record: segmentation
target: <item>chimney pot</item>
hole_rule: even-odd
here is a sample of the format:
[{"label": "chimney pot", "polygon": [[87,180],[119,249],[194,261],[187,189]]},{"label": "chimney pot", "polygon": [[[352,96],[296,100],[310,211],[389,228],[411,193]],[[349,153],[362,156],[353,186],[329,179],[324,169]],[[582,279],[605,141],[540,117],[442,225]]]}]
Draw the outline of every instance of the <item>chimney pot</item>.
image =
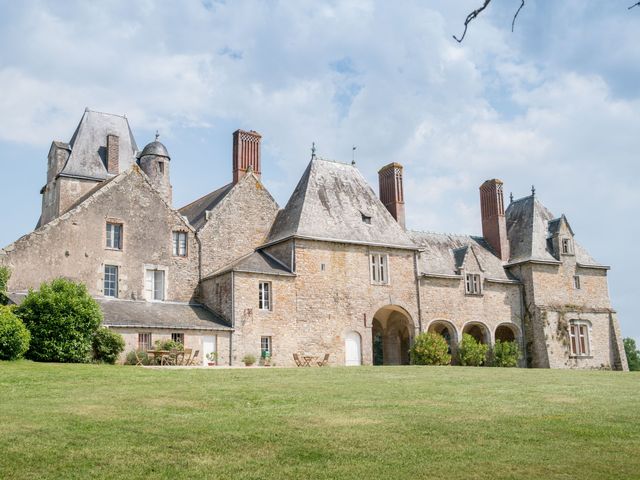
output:
[{"label": "chimney pot", "polygon": [[110,134],[107,137],[107,165],[106,165],[108,173],[116,175],[119,174],[119,136]]},{"label": "chimney pot", "polygon": [[403,189],[403,165],[393,162],[380,169],[378,173],[379,179],[379,196],[381,201],[394,218],[404,230],[405,226],[405,213]]},{"label": "chimney pot", "polygon": [[508,261],[510,257],[510,249],[507,235],[506,220],[504,208],[503,189],[503,182],[498,179],[484,181],[480,188],[481,212],[482,226],[483,236],[495,252],[498,257],[503,261]]},{"label": "chimney pot", "polygon": [[232,160],[233,172],[233,183],[236,183],[251,170],[259,179],[261,174],[261,135],[253,130],[249,131],[238,130],[233,133],[233,156]]}]

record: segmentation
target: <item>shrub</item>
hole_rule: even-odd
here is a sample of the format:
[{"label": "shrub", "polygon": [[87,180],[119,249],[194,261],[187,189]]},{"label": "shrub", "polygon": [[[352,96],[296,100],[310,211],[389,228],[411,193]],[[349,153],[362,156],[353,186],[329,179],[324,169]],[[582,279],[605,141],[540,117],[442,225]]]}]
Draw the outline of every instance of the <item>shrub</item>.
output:
[{"label": "shrub", "polygon": [[504,341],[496,340],[492,353],[492,365],[498,367],[516,367],[520,357],[520,353],[518,345],[515,341]]},{"label": "shrub", "polygon": [[[133,351],[128,352],[126,356],[125,365],[137,365],[136,350],[131,350]],[[151,365],[152,361],[148,354],[144,351],[139,350],[137,353],[143,365]]]},{"label": "shrub", "polygon": [[90,358],[93,337],[102,320],[102,313],[98,304],[88,293],[84,285],[63,279],[56,279],[49,284],[43,283],[38,291],[30,291],[22,303],[15,311],[16,315],[22,319],[31,334],[31,344],[26,356],[32,360],[60,362],[87,362]]},{"label": "shrub", "polygon": [[11,272],[9,268],[5,266],[0,266],[0,305],[8,305],[8,298],[7,294],[8,288],[8,284],[11,274]]},{"label": "shrub", "polygon": [[629,369],[631,371],[640,371],[640,353],[637,349],[635,340],[631,338],[625,338],[623,341]]},{"label": "shrub", "polygon": [[155,348],[157,350],[180,350],[180,351],[184,350],[184,346],[182,343],[178,342],[169,339],[167,340],[158,340],[154,342]]},{"label": "shrub", "polygon": [[248,354],[244,356],[242,360],[245,365],[248,366],[254,365],[256,361],[256,357],[254,355]]},{"label": "shrub", "polygon": [[481,366],[486,360],[487,354],[489,347],[486,345],[479,342],[472,336],[468,334],[464,334],[458,348],[458,354],[461,365],[470,366]]},{"label": "shrub", "polygon": [[11,308],[4,306],[0,306],[0,360],[15,360],[23,356],[29,348],[30,338],[30,334],[24,324],[13,312]]},{"label": "shrub", "polygon": [[92,341],[93,355],[93,359],[97,361],[111,364],[115,364],[120,354],[124,351],[125,345],[123,337],[119,334],[106,328],[99,328],[95,333]]},{"label": "shrub", "polygon": [[412,364],[419,365],[448,365],[451,361],[451,356],[448,352],[449,346],[446,340],[440,335],[436,333],[422,333],[416,337],[410,353]]}]

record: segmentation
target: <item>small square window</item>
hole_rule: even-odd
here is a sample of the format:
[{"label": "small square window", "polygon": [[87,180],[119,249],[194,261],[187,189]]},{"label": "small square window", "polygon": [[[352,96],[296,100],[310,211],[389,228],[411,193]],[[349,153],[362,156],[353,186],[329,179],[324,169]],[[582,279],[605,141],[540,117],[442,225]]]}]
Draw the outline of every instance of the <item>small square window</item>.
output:
[{"label": "small square window", "polygon": [[144,351],[149,350],[152,348],[152,334],[150,333],[139,333],[138,336],[138,350]]},{"label": "small square window", "polygon": [[481,295],[481,278],[479,274],[465,274],[465,293],[469,295]]},{"label": "small square window", "polygon": [[272,306],[271,296],[272,292],[271,291],[271,282],[259,282],[259,310],[271,310]]},{"label": "small square window", "polygon": [[176,256],[187,257],[187,233],[185,232],[175,231],[177,232],[173,232],[173,255]]},{"label": "small square window", "polygon": [[325,263],[321,263],[321,271],[325,271],[326,270],[326,266]]},{"label": "small square window", "polygon": [[370,270],[371,282],[377,284],[388,284],[389,282],[388,259],[388,255],[382,254],[370,254]]},{"label": "small square window", "polygon": [[122,238],[123,224],[111,223],[108,222],[106,225],[106,247],[111,249],[122,250]]},{"label": "small square window", "polygon": [[361,213],[362,221],[366,224],[371,224],[371,219],[372,217],[368,215],[362,214]]},{"label": "small square window", "polygon": [[562,251],[562,254],[568,255],[572,253],[572,248],[571,239],[567,238],[563,238],[562,241],[561,247]]},{"label": "small square window", "polygon": [[570,342],[571,354],[574,356],[590,356],[589,328],[589,325],[583,321],[570,321]]},{"label": "small square window", "polygon": [[184,345],[184,333],[171,333],[171,340],[174,342]]}]

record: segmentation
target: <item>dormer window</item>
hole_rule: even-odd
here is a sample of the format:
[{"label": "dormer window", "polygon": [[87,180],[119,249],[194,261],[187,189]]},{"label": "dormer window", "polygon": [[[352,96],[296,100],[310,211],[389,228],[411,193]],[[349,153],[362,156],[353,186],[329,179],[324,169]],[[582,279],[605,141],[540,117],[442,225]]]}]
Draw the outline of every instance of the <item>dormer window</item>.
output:
[{"label": "dormer window", "polygon": [[479,274],[466,273],[465,278],[465,293],[468,295],[481,295],[481,279]]},{"label": "dormer window", "polygon": [[561,253],[564,255],[569,255],[573,253],[573,251],[571,239],[567,238],[563,238],[561,241]]},{"label": "dormer window", "polygon": [[371,224],[371,219],[372,217],[363,213],[361,213],[362,221],[366,224]]}]

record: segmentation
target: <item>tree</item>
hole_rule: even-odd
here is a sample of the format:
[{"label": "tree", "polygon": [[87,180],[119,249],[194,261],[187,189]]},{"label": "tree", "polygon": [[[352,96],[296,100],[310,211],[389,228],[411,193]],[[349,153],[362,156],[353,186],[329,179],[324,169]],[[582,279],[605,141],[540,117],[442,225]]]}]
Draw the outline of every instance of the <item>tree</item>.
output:
[{"label": "tree", "polygon": [[102,313],[98,304],[88,293],[85,285],[62,279],[56,279],[49,284],[43,283],[38,291],[30,290],[23,302],[14,312],[22,319],[31,334],[31,344],[26,356],[33,360],[59,362],[85,362],[90,360],[93,338],[102,320]]},{"label": "tree", "polygon": [[461,365],[468,366],[482,366],[486,361],[487,354],[490,346],[478,342],[473,336],[465,333],[463,336],[458,348],[458,354]]},{"label": "tree", "polygon": [[124,351],[125,345],[125,341],[121,335],[107,328],[99,328],[95,333],[92,341],[93,357],[95,361],[107,363],[111,364],[115,364],[120,354]]},{"label": "tree", "polygon": [[7,293],[8,289],[8,284],[11,274],[11,272],[9,268],[5,266],[0,266],[0,305],[4,305],[8,304],[8,297]]},{"label": "tree", "polygon": [[448,352],[449,346],[446,340],[440,335],[436,333],[422,333],[417,336],[411,349],[411,359],[413,364],[418,365],[449,365],[451,361],[451,356]]},{"label": "tree", "polygon": [[0,306],[0,360],[15,360],[23,356],[29,347],[30,336],[29,332],[23,323],[13,312],[12,308],[4,306]]},{"label": "tree", "polygon": [[640,353],[637,349],[635,340],[632,338],[624,338],[623,342],[630,372],[631,371],[640,371]]}]

